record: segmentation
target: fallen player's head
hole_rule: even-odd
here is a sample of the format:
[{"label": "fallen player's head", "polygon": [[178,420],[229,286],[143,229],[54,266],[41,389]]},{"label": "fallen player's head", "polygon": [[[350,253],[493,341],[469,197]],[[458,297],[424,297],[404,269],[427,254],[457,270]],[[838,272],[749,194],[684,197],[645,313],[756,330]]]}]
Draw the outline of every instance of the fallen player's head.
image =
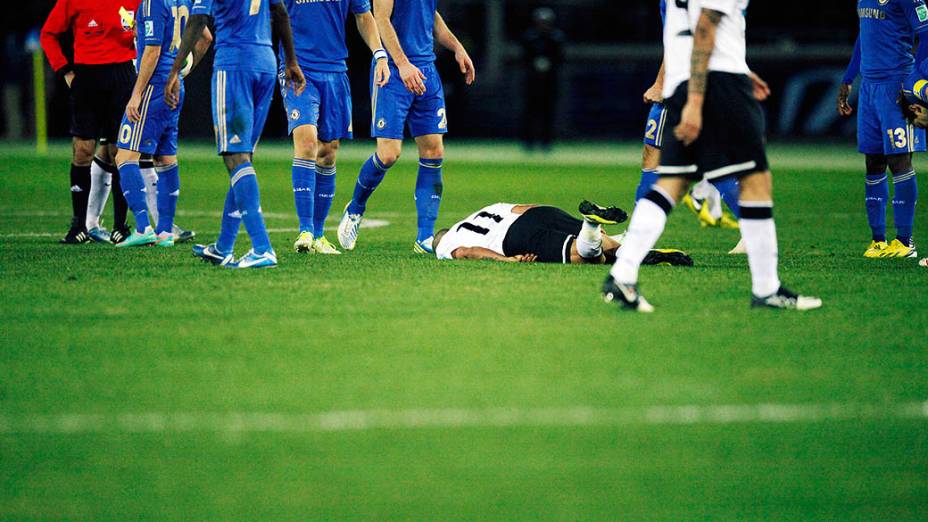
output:
[{"label": "fallen player's head", "polygon": [[928,100],[925,99],[928,94],[928,80],[922,79],[920,74],[916,73],[906,78],[899,96],[897,102],[907,121],[920,128],[928,128]]},{"label": "fallen player's head", "polygon": [[432,246],[433,250],[437,255],[438,251],[438,247],[441,241],[444,237],[449,231],[449,228],[444,228],[435,233]]}]

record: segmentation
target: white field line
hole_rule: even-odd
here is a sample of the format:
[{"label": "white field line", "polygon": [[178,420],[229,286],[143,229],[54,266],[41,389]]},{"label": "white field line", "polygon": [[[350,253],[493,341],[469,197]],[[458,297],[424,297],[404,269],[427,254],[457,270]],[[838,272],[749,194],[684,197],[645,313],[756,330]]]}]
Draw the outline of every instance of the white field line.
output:
[{"label": "white field line", "polygon": [[186,412],[172,413],[74,414],[0,414],[0,434],[78,434],[188,433],[192,432],[233,434],[246,433],[314,433],[383,430],[537,427],[598,427],[700,425],[813,423],[836,421],[889,420],[897,419],[928,420],[928,401],[884,404],[827,403],[817,404],[767,404],[656,406],[632,408],[567,407],[561,408],[428,409],[334,411],[317,413],[233,412],[226,413]]}]

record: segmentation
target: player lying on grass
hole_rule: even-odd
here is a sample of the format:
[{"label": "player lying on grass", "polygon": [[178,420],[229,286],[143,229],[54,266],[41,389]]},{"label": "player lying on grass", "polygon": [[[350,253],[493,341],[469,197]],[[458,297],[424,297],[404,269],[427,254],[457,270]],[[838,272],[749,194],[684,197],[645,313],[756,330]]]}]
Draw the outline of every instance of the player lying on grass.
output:
[{"label": "player lying on grass", "polygon": [[[497,203],[481,209],[447,229],[440,230],[435,237],[435,252],[438,259],[448,260],[461,259],[485,259],[506,262],[533,262],[575,264],[603,264],[610,260],[614,261],[616,253],[621,246],[617,238],[606,235],[601,226],[624,222],[628,216],[623,210],[613,207],[604,208],[584,200],[578,208],[583,219],[577,219],[561,209],[550,206]],[[692,259],[681,250],[652,250],[643,263],[692,266]]]}]

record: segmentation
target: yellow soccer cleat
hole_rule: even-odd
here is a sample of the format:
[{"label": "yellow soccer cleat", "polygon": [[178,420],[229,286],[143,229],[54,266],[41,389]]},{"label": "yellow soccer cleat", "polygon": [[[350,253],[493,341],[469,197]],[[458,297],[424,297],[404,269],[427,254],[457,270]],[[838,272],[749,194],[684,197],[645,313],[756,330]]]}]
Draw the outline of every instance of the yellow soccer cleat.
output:
[{"label": "yellow soccer cleat", "polygon": [[740,229],[739,221],[728,211],[723,211],[723,215],[719,221],[719,226],[724,229]]},{"label": "yellow soccer cleat", "polygon": [[701,209],[704,205],[699,201],[693,198],[691,193],[687,193],[682,200],[683,204],[696,216],[698,217]]},{"label": "yellow soccer cleat", "polygon": [[342,253],[324,236],[315,240],[312,246],[313,251],[318,254],[329,255],[339,255]]},{"label": "yellow soccer cleat", "polygon": [[887,248],[884,249],[880,258],[914,258],[918,256],[914,243],[910,240],[909,246],[896,239],[894,239]]},{"label": "yellow soccer cleat", "polygon": [[715,218],[711,213],[709,209],[709,205],[703,204],[698,214],[699,221],[702,227],[716,227],[720,226],[720,220]]},{"label": "yellow soccer cleat", "polygon": [[311,253],[314,251],[313,247],[315,240],[312,232],[301,232],[298,237],[298,238],[294,244],[294,250],[299,253]]},{"label": "yellow soccer cleat", "polygon": [[864,254],[864,257],[869,258],[880,258],[889,246],[887,242],[883,241],[872,241],[870,245]]}]

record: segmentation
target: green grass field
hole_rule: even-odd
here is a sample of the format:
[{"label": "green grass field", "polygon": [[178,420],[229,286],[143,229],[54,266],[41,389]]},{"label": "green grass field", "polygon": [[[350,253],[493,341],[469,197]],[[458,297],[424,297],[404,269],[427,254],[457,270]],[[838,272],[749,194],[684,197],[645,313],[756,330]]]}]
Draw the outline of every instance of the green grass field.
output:
[{"label": "green grass field", "polygon": [[[685,209],[673,214],[661,245],[688,249],[698,265],[693,268],[644,267],[641,286],[658,311],[649,317],[622,313],[602,303],[597,295],[606,267],[442,263],[413,254],[415,159],[411,148],[370,202],[369,216],[389,224],[362,232],[357,251],[338,257],[301,257],[291,252],[295,226],[287,147],[269,143],[256,158],[266,218],[282,265],[277,270],[235,272],[205,265],[191,257],[189,247],[124,251],[101,245],[67,247],[54,244],[68,223],[67,146],[58,144],[46,158],[14,145],[0,151],[0,519],[313,519],[926,520],[928,511],[928,321],[925,311],[928,273],[912,260],[870,261],[860,257],[868,241],[859,158],[850,146],[782,146],[773,148],[782,279],[793,288],[823,297],[825,308],[806,314],[750,310],[746,258],[724,255],[739,237],[736,231],[701,230]],[[508,145],[455,144],[447,147],[442,225],[496,201],[554,204],[572,210],[583,197],[630,208],[637,179],[637,145],[565,147],[550,157],[527,156]],[[207,147],[194,147],[183,161],[179,223],[214,240],[228,177]],[[361,142],[344,149],[334,210],[337,215],[350,193],[368,144]],[[928,227],[923,204],[916,229]],[[238,253],[249,245],[243,232]]]}]

